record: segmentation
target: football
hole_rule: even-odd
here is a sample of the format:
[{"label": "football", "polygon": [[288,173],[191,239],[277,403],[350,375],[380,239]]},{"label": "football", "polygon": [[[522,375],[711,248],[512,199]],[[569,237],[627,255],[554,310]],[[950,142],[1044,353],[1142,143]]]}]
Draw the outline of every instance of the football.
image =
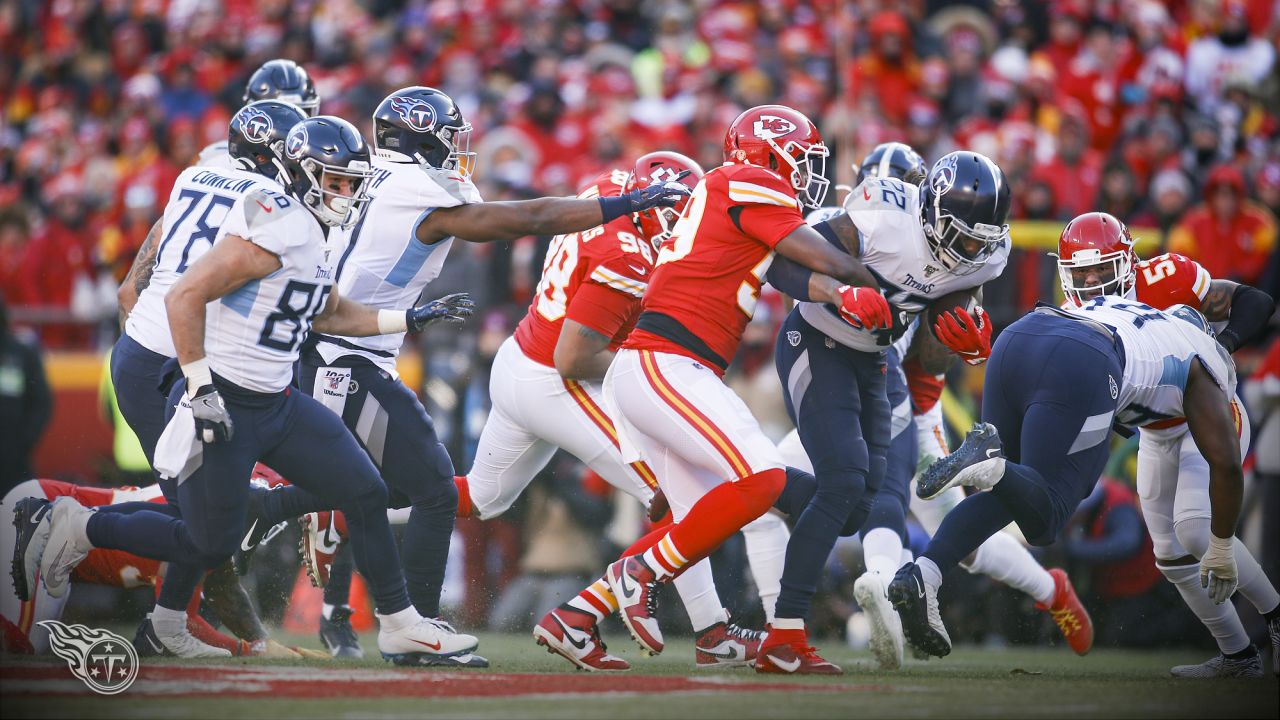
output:
[{"label": "football", "polygon": [[925,316],[930,330],[942,312],[950,311],[957,307],[962,307],[971,312],[979,304],[973,296],[972,290],[960,290],[945,295],[937,299],[926,309]]}]

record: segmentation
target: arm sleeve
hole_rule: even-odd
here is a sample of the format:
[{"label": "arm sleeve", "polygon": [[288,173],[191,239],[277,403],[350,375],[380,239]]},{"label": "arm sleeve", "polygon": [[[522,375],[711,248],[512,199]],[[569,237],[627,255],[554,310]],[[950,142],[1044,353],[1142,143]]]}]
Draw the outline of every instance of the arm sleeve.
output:
[{"label": "arm sleeve", "polygon": [[1275,310],[1275,301],[1268,294],[1248,285],[1240,284],[1233,293],[1231,307],[1227,326],[1218,336],[1218,340],[1229,352],[1233,352],[1241,346],[1254,340],[1265,330],[1271,317]]},{"label": "arm sleeve", "polygon": [[809,269],[802,266],[781,255],[775,255],[772,263],[765,277],[766,281],[780,291],[796,300],[811,302],[812,299],[809,294],[809,282],[813,272]]},{"label": "arm sleeve", "polygon": [[599,284],[595,282],[583,282],[567,308],[566,317],[612,339],[633,315],[639,301],[638,297],[608,285]]}]

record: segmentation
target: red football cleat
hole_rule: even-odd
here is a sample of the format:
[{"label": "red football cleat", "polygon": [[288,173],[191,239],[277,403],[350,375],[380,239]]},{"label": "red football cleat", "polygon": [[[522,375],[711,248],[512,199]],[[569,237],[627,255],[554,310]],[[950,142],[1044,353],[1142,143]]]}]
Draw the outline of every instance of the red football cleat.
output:
[{"label": "red football cleat", "polygon": [[324,588],[328,583],[331,566],[335,556],[346,540],[346,526],[340,511],[321,511],[307,514],[301,518],[302,533],[299,542],[299,550],[308,574],[314,586]]},{"label": "red football cleat", "polygon": [[595,619],[588,614],[563,605],[546,614],[533,630],[533,635],[538,644],[547,648],[548,652],[562,656],[581,670],[616,672],[630,669],[629,662],[607,653],[607,649],[599,634]]},{"label": "red football cleat", "polygon": [[657,576],[638,556],[624,557],[610,565],[606,573],[606,578],[619,604],[619,614],[630,633],[642,650],[651,655],[660,654],[665,646],[657,618],[656,598]]},{"label": "red football cleat", "polygon": [[826,660],[817,654],[816,649],[808,644],[806,630],[780,630],[771,628],[768,635],[761,645],[754,666],[758,673],[786,674],[842,675],[843,671],[840,667]]},{"label": "red football cleat", "polygon": [[765,632],[743,628],[730,622],[720,622],[698,633],[695,642],[695,659],[697,669],[745,666],[756,658],[761,644],[765,636]]},{"label": "red football cleat", "polygon": [[1055,582],[1055,592],[1051,605],[1047,606],[1041,603],[1036,604],[1037,608],[1049,612],[1073,651],[1078,655],[1086,655],[1093,645],[1094,633],[1092,622],[1088,612],[1080,602],[1072,584],[1065,571],[1061,569],[1056,568],[1048,570]]}]

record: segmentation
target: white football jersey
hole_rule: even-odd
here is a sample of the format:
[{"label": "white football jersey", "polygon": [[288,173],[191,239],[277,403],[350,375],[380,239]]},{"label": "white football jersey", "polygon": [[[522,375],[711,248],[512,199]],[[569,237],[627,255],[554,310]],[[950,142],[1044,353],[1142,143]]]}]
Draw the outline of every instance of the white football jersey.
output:
[{"label": "white football jersey", "polygon": [[225,169],[239,169],[239,167],[231,157],[228,150],[228,141],[222,140],[208,145],[201,151],[196,160],[195,165],[199,167]]},{"label": "white football jersey", "polygon": [[258,188],[239,199],[227,215],[218,238],[235,234],[278,256],[283,267],[267,276],[247,283],[207,306],[205,350],[212,372],[245,389],[266,393],[283,391],[290,383],[301,345],[309,333],[313,318],[322,311],[333,286],[337,263],[343,247],[341,232],[328,233],[334,240],[327,239],[325,229],[312,213],[297,201],[274,189]]},{"label": "white football jersey", "polygon": [[894,178],[869,177],[849,194],[844,207],[860,233],[861,260],[877,279],[893,312],[894,325],[891,329],[875,331],[855,328],[841,318],[836,308],[822,303],[799,302],[803,319],[836,341],[853,349],[864,351],[884,350],[905,333],[914,319],[935,300],[952,292],[975,288],[1000,275],[1006,265],[1010,247],[1008,241],[980,269],[965,275],[953,274],[935,258],[925,237],[921,222],[919,188]]},{"label": "white football jersey", "polygon": [[[342,296],[378,309],[407,309],[416,303],[427,284],[439,275],[454,238],[447,238],[432,245],[425,245],[416,238],[416,227],[434,209],[480,202],[482,198],[473,183],[456,172],[412,163],[395,163],[374,157],[374,175],[369,185],[370,203],[362,220],[351,230],[349,243],[338,265],[338,290]],[[403,343],[404,333],[363,338],[321,338],[316,347],[327,363],[343,355],[356,354],[369,359],[395,375],[395,358]]]},{"label": "white football jersey", "polygon": [[184,271],[210,249],[233,205],[251,191],[263,188],[280,191],[280,186],[262,175],[241,170],[222,170],[196,166],[182,172],[175,183],[164,211],[158,248],[150,282],[140,295],[126,322],[126,331],[130,337],[151,351],[172,358],[176,355],[171,337],[164,297]]},{"label": "white football jersey", "polygon": [[1200,362],[1229,398],[1234,396],[1237,382],[1235,366],[1228,352],[1212,337],[1186,321],[1136,301],[1108,295],[1093,298],[1080,308],[1071,308],[1069,312],[1107,325],[1118,335],[1124,348],[1125,360],[1116,418],[1121,423],[1160,436],[1173,436],[1186,432],[1183,395],[1192,362]]}]

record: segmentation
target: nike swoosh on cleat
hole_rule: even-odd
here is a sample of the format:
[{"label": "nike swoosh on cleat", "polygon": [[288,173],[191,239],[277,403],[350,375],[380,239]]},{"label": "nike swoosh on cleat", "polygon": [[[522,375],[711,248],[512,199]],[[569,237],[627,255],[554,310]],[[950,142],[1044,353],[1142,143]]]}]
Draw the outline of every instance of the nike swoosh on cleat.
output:
[{"label": "nike swoosh on cleat", "polygon": [[991,448],[986,451],[986,455],[988,459],[992,458],[998,455],[999,449],[995,448]]},{"label": "nike swoosh on cleat", "polygon": [[627,601],[627,604],[632,604],[633,600],[640,594],[640,588],[636,587],[633,591],[628,585],[629,576],[624,570],[618,574],[622,591],[623,599]]},{"label": "nike swoosh on cleat", "polygon": [[587,647],[588,638],[579,639],[574,636],[582,632],[573,629],[568,626],[557,616],[553,614],[553,619],[559,624],[570,644],[580,651],[585,651]]},{"label": "nike swoosh on cleat", "polygon": [[410,639],[411,641],[422,645],[435,651],[439,651],[443,645],[438,642],[434,643],[430,643],[423,641],[418,640]]},{"label": "nike swoosh on cleat", "polygon": [[700,648],[699,651],[710,656],[725,659],[739,659],[739,654],[735,647],[730,646],[727,650],[722,651],[718,649],[722,647],[726,644],[725,642],[713,649],[708,649]]},{"label": "nike swoosh on cleat", "polygon": [[250,544],[250,540],[256,527],[258,520],[254,519],[253,523],[247,530],[242,540],[241,546],[241,550],[247,552],[253,550],[254,546]]},{"label": "nike swoosh on cleat", "polygon": [[148,643],[156,653],[161,655],[165,654],[166,648],[154,638],[148,634],[144,636]]},{"label": "nike swoosh on cleat", "polygon": [[794,673],[799,669],[801,662],[798,658],[786,661],[770,656],[769,661],[782,670],[788,673]]}]

